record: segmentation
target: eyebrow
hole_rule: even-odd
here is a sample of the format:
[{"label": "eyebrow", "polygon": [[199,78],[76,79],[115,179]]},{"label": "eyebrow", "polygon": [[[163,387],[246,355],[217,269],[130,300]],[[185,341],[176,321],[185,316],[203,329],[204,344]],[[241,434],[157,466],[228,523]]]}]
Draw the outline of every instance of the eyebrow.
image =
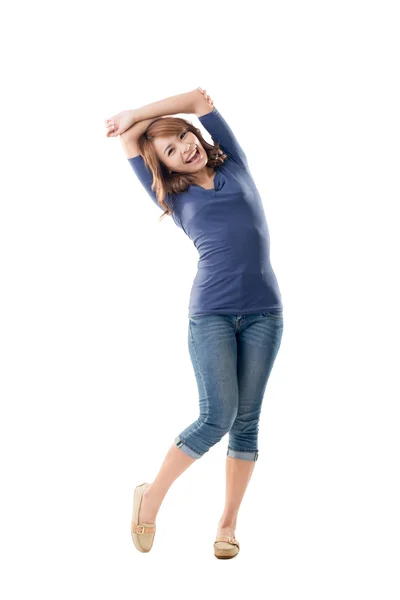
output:
[{"label": "eyebrow", "polygon": [[[165,152],[173,145],[171,144],[170,144],[165,148],[164,153],[165,155]],[[179,137],[177,136],[181,134],[178,133],[177,132],[176,137]]]}]

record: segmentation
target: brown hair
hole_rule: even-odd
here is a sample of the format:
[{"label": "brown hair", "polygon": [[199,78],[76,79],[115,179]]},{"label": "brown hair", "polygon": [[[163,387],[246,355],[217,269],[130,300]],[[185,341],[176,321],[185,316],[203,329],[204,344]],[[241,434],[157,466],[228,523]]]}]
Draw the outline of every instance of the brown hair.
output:
[{"label": "brown hair", "polygon": [[208,160],[206,167],[218,168],[227,159],[227,155],[220,149],[219,144],[211,145],[205,141],[199,129],[193,126],[191,122],[179,117],[161,117],[152,122],[144,133],[139,137],[138,142],[139,152],[153,176],[152,190],[155,191],[158,203],[166,210],[160,218],[161,221],[166,215],[171,216],[173,210],[166,202],[166,196],[170,194],[176,194],[186,191],[191,184],[195,183],[195,178],[192,174],[169,173],[168,168],[159,160],[152,142],[155,137],[161,136],[176,135],[184,131],[190,131],[196,135],[207,154]]}]

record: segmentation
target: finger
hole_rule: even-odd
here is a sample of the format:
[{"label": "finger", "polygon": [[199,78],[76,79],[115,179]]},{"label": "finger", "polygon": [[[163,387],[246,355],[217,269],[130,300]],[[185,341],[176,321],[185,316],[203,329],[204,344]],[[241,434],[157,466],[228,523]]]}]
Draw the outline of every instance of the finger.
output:
[{"label": "finger", "polygon": [[116,130],[116,127],[113,125],[109,125],[111,126],[106,127],[106,135],[110,135],[115,134]]}]

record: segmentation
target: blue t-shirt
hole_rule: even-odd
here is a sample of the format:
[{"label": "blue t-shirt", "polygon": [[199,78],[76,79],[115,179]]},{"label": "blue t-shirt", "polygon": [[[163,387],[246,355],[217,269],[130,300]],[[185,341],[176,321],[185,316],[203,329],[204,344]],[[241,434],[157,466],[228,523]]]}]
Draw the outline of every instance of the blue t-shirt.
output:
[{"label": "blue t-shirt", "polygon": [[[185,192],[168,195],[165,200],[168,206],[173,209],[173,220],[193,242],[199,254],[197,269],[190,294],[189,317],[213,314],[243,315],[283,309],[278,282],[270,262],[270,237],[262,201],[249,169],[246,157],[231,129],[215,106],[212,111],[198,119],[228,157],[222,165],[216,168],[214,188],[208,190],[196,184],[191,184]],[[141,156],[127,159],[141,183],[157,206],[164,212],[164,208],[158,204],[155,192],[151,190],[152,176]]]}]

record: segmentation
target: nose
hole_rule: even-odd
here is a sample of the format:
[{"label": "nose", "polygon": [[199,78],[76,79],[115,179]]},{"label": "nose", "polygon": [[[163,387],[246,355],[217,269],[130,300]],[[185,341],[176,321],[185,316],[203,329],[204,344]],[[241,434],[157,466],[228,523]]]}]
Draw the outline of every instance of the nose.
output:
[{"label": "nose", "polygon": [[191,144],[189,143],[188,142],[182,156],[183,161],[185,162],[188,155],[189,155],[191,148]]}]

